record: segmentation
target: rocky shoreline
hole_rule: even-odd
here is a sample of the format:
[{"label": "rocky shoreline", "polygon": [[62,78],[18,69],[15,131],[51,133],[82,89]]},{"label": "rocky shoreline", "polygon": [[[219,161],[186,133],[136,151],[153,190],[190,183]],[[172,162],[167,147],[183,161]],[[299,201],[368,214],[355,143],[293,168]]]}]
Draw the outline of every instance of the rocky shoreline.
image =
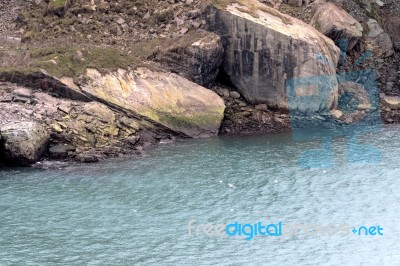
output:
[{"label": "rocky shoreline", "polygon": [[400,7],[393,1],[383,4],[373,1],[310,1],[205,0],[165,1],[119,1],[87,0],[84,5],[75,1],[25,1],[11,0],[9,4],[4,6],[2,22],[9,25],[0,28],[3,37],[0,42],[0,165],[29,166],[40,160],[55,160],[69,162],[91,163],[108,158],[142,154],[144,150],[157,144],[190,138],[199,138],[228,134],[248,134],[290,131],[298,116],[316,123],[333,119],[335,125],[347,125],[357,122],[370,114],[380,115],[385,123],[400,123],[400,58],[397,27],[400,23],[395,17],[400,13]]}]

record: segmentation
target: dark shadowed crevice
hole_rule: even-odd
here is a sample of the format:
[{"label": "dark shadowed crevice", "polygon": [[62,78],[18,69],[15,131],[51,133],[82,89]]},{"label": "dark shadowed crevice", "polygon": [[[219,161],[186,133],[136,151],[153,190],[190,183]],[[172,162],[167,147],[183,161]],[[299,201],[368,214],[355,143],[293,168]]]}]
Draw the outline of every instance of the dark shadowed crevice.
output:
[{"label": "dark shadowed crevice", "polygon": [[0,137],[0,168],[5,166],[5,142],[2,138],[1,140],[1,134]]},{"label": "dark shadowed crevice", "polygon": [[219,69],[219,71],[214,84],[221,84],[229,88],[232,88],[232,90],[236,90],[236,88],[234,84],[231,81],[228,74],[227,74],[222,66]]}]

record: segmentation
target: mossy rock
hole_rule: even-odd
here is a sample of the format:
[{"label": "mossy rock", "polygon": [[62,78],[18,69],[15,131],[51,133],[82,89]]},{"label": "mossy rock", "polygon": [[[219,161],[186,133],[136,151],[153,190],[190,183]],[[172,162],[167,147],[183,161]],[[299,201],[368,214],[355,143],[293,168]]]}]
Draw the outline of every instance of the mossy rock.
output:
[{"label": "mossy rock", "polygon": [[70,3],[70,0],[50,0],[47,9],[47,14],[54,14],[59,16],[63,16],[65,13]]}]

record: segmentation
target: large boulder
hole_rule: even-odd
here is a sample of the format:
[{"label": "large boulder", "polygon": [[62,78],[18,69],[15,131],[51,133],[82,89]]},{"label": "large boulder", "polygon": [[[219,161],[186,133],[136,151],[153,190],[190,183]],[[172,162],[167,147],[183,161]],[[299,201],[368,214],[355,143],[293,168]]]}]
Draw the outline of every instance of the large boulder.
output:
[{"label": "large boulder", "polygon": [[202,86],[210,87],[211,86],[218,74],[222,62],[224,50],[219,36],[213,33],[201,30],[200,30],[184,36],[177,40],[175,44],[170,47],[162,48],[160,52],[156,57],[155,60],[159,62],[167,69],[172,72],[180,75]]},{"label": "large boulder", "polygon": [[[311,26],[299,20],[283,14],[274,9],[253,0],[248,1],[234,1],[228,4],[214,4],[208,8],[207,19],[210,30],[221,36],[225,51],[223,67],[232,82],[247,100],[253,104],[265,103],[274,108],[288,109],[289,105],[286,93],[286,83],[289,79],[294,84],[293,79],[319,76],[325,82],[332,82],[330,88],[333,97],[337,99],[336,67],[339,57],[340,51],[333,41],[328,38]],[[318,112],[327,108],[328,100],[320,96],[315,105],[291,104],[291,108],[295,108],[302,112]],[[331,104],[337,100],[330,100]],[[309,91],[305,91],[306,96]]]},{"label": "large boulder", "polygon": [[325,35],[335,41],[335,43],[339,45],[345,41],[347,46],[347,51],[352,50],[362,36],[363,28],[360,23],[344,10],[332,3],[326,3],[318,6],[312,19],[310,23],[313,26]]},{"label": "large boulder", "polygon": [[119,71],[103,74],[94,69],[88,69],[82,80],[80,87],[83,92],[96,98],[110,106],[114,106],[131,112],[161,124],[176,132],[182,133],[187,136],[192,137],[204,137],[217,134],[224,115],[225,106],[223,100],[217,94],[186,79],[175,74],[167,72],[153,71],[146,68],[140,68],[133,71],[119,69]]},{"label": "large boulder", "polygon": [[1,152],[7,164],[19,166],[28,166],[38,161],[43,153],[46,149],[49,138],[49,135],[45,127],[36,122],[13,122],[0,126],[1,144]]},{"label": "large boulder", "polygon": [[390,37],[379,24],[375,19],[369,19],[367,23],[369,29],[368,34],[364,37],[364,41],[366,45],[367,49],[373,51],[374,55],[379,58],[384,57],[388,57],[394,54],[393,44]]}]

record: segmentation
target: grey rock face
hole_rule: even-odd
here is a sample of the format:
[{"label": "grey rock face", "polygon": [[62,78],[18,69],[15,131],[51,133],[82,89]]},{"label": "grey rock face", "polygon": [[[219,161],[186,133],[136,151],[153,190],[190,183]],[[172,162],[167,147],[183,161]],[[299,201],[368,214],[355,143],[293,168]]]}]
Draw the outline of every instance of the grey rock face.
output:
[{"label": "grey rock face", "polygon": [[347,51],[352,50],[362,36],[363,28],[360,23],[344,10],[334,4],[330,3],[326,3],[317,7],[315,14],[310,23],[313,26],[325,35],[335,41],[338,45],[342,40],[346,40],[347,44]]},{"label": "grey rock face", "polygon": [[[295,78],[315,76],[335,76],[335,70],[339,57],[339,48],[335,46],[334,42],[306,23],[286,15],[280,13],[276,10],[256,2],[252,2],[258,8],[253,15],[251,9],[237,4],[233,4],[226,7],[210,7],[208,11],[208,21],[209,29],[221,36],[225,51],[223,67],[232,82],[243,96],[252,104],[264,103],[273,108],[289,109],[286,91],[286,81]],[[321,101],[312,106],[294,106],[294,108],[307,109],[298,111],[309,111],[316,112],[326,109],[327,104]],[[332,82],[333,97],[337,98],[337,82]]]},{"label": "grey rock face", "polygon": [[400,17],[394,16],[387,18],[387,27],[388,33],[392,39],[394,47],[397,51],[400,51]]},{"label": "grey rock face", "polygon": [[0,127],[1,140],[3,152],[1,151],[5,160],[8,164],[20,166],[28,166],[38,161],[43,153],[46,149],[49,136],[45,127],[35,122],[16,122],[12,123],[8,123]]},{"label": "grey rock face", "polygon": [[223,49],[220,37],[213,33],[200,30],[195,33],[195,37],[191,35],[185,36],[178,40],[176,45],[160,52],[156,59],[159,62],[167,69],[172,72],[177,73],[186,78],[202,86],[209,87],[214,81],[218,74],[220,65],[222,64],[223,53]]}]

